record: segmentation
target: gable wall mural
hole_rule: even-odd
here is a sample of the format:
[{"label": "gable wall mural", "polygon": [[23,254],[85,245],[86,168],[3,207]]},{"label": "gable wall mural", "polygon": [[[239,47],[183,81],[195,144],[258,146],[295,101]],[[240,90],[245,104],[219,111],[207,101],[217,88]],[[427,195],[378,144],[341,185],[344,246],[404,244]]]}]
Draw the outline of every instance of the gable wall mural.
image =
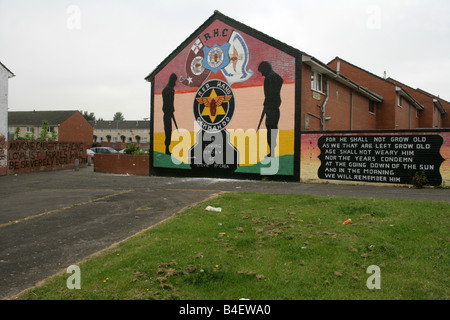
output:
[{"label": "gable wall mural", "polygon": [[265,175],[295,177],[295,100],[296,58],[258,39],[219,20],[214,20],[186,46],[179,49],[166,65],[155,74],[152,83],[153,98],[151,111],[153,128],[152,142],[153,152],[150,167],[151,171],[166,170],[177,170],[189,174],[206,176],[255,175]]}]

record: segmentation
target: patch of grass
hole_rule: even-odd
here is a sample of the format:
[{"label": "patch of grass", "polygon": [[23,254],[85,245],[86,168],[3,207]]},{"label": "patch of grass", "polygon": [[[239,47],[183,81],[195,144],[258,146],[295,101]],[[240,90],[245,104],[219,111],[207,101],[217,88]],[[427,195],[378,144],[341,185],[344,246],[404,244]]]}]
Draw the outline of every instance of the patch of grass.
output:
[{"label": "patch of grass", "polygon": [[[449,282],[450,267],[448,257],[450,203],[383,199],[371,199],[247,193],[227,193],[199,204],[95,257],[80,264],[81,274],[81,290],[68,290],[65,283],[70,275],[63,273],[24,293],[18,299],[184,299],[203,300],[248,298],[253,300],[310,299],[393,299],[417,300],[428,299],[450,299]],[[365,282],[372,275],[366,272],[370,265],[379,266],[381,274],[380,289],[369,290]],[[222,212],[205,211],[207,205],[222,208]],[[343,222],[350,218],[352,222],[344,226]]]}]

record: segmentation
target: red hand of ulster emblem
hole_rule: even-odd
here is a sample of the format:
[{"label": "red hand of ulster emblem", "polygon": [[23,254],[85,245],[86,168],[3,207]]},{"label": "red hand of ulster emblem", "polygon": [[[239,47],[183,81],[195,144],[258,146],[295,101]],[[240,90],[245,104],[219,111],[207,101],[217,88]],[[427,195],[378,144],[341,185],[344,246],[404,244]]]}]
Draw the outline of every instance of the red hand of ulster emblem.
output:
[{"label": "red hand of ulster emblem", "polygon": [[210,112],[212,116],[215,116],[216,115],[217,105],[215,99],[212,99],[210,103]]}]

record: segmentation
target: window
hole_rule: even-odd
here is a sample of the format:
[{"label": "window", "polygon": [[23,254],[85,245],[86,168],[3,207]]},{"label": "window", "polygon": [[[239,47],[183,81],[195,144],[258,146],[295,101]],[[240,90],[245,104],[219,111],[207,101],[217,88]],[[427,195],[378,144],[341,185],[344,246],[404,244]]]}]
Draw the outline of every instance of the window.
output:
[{"label": "window", "polygon": [[373,101],[369,101],[369,113],[375,113],[375,102]]},{"label": "window", "polygon": [[316,91],[323,92],[322,83],[322,74],[319,73],[313,70],[312,69],[311,76],[311,89]]},{"label": "window", "polygon": [[397,103],[398,107],[402,108],[402,97],[399,95],[397,95]]}]

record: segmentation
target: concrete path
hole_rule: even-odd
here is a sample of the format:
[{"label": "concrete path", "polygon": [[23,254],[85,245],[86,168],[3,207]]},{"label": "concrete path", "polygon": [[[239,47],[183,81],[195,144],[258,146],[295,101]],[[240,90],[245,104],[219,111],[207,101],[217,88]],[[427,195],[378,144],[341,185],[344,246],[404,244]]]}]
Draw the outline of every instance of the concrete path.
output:
[{"label": "concrete path", "polygon": [[79,262],[89,256],[152,226],[180,211],[221,191],[246,191],[360,197],[374,197],[442,201],[450,201],[450,189],[418,189],[403,187],[360,186],[325,184],[308,184],[289,182],[272,182],[198,178],[144,177],[95,173],[92,166],[78,171],[61,171],[0,177],[0,299],[7,299],[71,265]]}]

